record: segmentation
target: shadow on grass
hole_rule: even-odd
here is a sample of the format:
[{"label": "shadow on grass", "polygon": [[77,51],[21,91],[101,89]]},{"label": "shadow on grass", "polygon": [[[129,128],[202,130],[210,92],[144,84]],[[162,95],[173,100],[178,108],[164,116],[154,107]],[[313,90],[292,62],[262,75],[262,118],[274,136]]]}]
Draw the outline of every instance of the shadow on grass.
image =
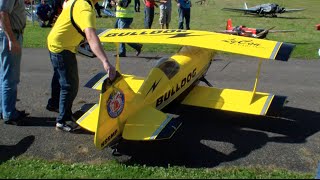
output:
[{"label": "shadow on grass", "polygon": [[12,157],[16,157],[22,154],[27,151],[27,150],[33,143],[35,139],[35,136],[31,135],[29,136],[28,136],[19,141],[16,145],[9,146],[7,145],[0,145],[0,165],[8,160],[10,160]]},{"label": "shadow on grass", "polygon": [[[306,139],[320,130],[320,113],[306,110],[289,107],[285,107],[281,117],[273,117],[246,115],[235,113],[207,110],[183,108],[179,113],[183,121],[182,125],[170,140],[147,142],[143,142],[123,141],[118,145],[117,149],[121,154],[131,156],[130,160],[125,162],[128,165],[138,164],[152,166],[159,166],[168,167],[168,164],[195,168],[204,167],[214,167],[224,162],[234,161],[247,156],[253,151],[261,148],[269,142],[288,143],[305,143]],[[272,137],[268,137],[268,133],[276,133]]]}]

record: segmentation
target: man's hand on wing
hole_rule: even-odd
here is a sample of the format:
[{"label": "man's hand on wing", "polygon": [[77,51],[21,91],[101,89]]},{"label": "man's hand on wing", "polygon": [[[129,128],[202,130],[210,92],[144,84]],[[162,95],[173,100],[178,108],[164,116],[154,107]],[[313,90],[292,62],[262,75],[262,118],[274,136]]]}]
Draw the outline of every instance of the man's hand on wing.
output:
[{"label": "man's hand on wing", "polygon": [[104,68],[106,72],[107,72],[110,79],[112,81],[115,79],[116,75],[116,70],[112,64],[108,63],[104,63]]}]

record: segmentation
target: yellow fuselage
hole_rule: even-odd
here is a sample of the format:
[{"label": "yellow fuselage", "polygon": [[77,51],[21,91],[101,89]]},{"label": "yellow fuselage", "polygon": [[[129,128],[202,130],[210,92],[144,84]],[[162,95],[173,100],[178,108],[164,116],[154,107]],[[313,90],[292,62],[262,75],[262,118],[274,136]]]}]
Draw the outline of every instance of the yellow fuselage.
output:
[{"label": "yellow fuselage", "polygon": [[159,60],[159,63],[152,69],[142,85],[138,93],[144,97],[145,104],[154,107],[158,109],[162,109],[176,98],[189,87],[196,82],[205,74],[211,63],[211,61],[214,55],[214,51],[208,49],[193,47],[187,46],[189,47],[182,47],[179,52],[169,58],[162,59],[163,61]]}]

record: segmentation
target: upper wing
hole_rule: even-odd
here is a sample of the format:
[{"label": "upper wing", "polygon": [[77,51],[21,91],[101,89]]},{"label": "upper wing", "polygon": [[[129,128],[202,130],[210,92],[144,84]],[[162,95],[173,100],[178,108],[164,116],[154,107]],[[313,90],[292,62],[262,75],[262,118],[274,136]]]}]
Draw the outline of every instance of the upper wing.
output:
[{"label": "upper wing", "polygon": [[238,32],[231,30],[224,30],[220,31],[217,32],[221,33],[230,34],[234,35],[238,35]]},{"label": "upper wing", "polygon": [[269,30],[269,33],[280,33],[293,32],[297,32],[294,30]]},{"label": "upper wing", "polygon": [[227,34],[218,33],[206,31],[191,30],[169,29],[165,30],[159,29],[108,29],[99,35],[101,42],[114,42],[118,43],[122,42],[129,43],[147,43],[170,44],[179,45],[194,46],[204,48],[233,53],[257,57],[259,58],[281,60],[287,61],[295,45],[281,42],[266,40],[249,38],[245,37],[237,36],[231,36]]},{"label": "upper wing", "polygon": [[227,11],[240,12],[241,12],[256,13],[256,10],[250,9],[235,8],[222,8],[221,10]]}]

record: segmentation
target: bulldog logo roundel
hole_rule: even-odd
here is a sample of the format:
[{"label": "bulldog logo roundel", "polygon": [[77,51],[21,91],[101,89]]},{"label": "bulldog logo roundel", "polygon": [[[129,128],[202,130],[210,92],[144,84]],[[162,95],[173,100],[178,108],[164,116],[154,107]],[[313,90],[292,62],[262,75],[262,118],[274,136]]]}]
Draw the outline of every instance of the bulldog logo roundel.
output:
[{"label": "bulldog logo roundel", "polygon": [[118,90],[114,90],[110,95],[108,100],[107,101],[107,109],[108,113],[111,118],[115,118],[119,116],[122,112],[124,108],[124,95],[122,91]]}]

